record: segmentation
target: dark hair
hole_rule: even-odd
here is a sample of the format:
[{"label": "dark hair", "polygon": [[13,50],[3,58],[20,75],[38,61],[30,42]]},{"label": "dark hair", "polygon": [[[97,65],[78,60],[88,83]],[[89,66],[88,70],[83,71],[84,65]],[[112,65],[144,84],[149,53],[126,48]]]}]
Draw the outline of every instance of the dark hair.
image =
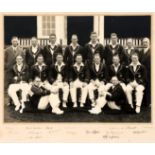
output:
[{"label": "dark hair", "polygon": [[93,58],[94,57],[97,55],[99,55],[101,57],[100,53],[97,51],[97,52],[93,54]]},{"label": "dark hair", "polygon": [[97,32],[93,32],[95,31],[91,32],[91,34],[89,35],[96,34],[97,34]]},{"label": "dark hair", "polygon": [[60,55],[63,57],[63,54],[59,52],[58,54],[57,52],[56,58],[59,54]]},{"label": "dark hair", "polygon": [[82,54],[81,53],[77,53],[75,56],[76,59],[77,56],[81,56],[83,58]]},{"label": "dark hair", "polygon": [[12,36],[11,39],[12,40],[16,38],[18,39],[18,37],[16,36]]},{"label": "dark hair", "polygon": [[23,55],[20,54],[16,55],[15,59],[16,58],[19,56],[20,56],[24,59]]},{"label": "dark hair", "polygon": [[134,55],[138,57],[139,59],[139,57],[138,53],[135,52],[131,54],[131,57]]},{"label": "dark hair", "polygon": [[54,33],[52,33],[48,36],[55,36],[56,38],[56,34]]},{"label": "dark hair", "polygon": [[43,57],[44,60],[44,56],[41,54],[39,54],[36,59],[38,59],[38,57]]},{"label": "dark hair", "polygon": [[31,39],[35,38],[36,39],[38,38],[36,36],[32,36]]},{"label": "dark hair", "polygon": [[116,33],[111,33],[110,37],[114,36],[118,37]]}]

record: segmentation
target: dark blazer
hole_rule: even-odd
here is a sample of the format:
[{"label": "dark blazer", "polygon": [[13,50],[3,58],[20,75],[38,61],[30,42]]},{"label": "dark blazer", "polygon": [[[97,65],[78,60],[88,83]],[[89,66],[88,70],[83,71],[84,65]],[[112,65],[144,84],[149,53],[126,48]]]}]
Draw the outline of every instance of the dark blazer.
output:
[{"label": "dark blazer", "polygon": [[132,48],[129,55],[127,47],[125,50],[124,48],[125,55],[125,59],[124,63],[127,67],[131,62],[131,55],[135,53],[137,53],[139,56],[139,50],[135,48]]},{"label": "dark blazer", "polygon": [[[77,54],[81,54],[83,58],[83,63],[85,61],[84,58],[84,51],[82,46],[78,45],[75,49],[74,51],[73,49],[71,45],[70,45],[65,48],[64,57],[64,61],[66,65],[70,67],[71,66],[75,63],[75,58]],[[73,51],[74,52],[74,56],[73,53]]]},{"label": "dark blazer", "polygon": [[25,54],[25,60],[27,65],[31,68],[31,66],[33,66],[36,62],[37,56],[41,54],[43,55],[43,49],[42,48],[38,46],[38,49],[36,53],[34,54],[32,51],[32,46],[28,48],[27,47]]},{"label": "dark blazer", "polygon": [[16,64],[16,56],[18,55],[22,55],[24,58],[25,54],[23,50],[20,46],[17,47],[16,54],[13,50],[13,48],[14,47],[10,46],[9,47],[5,49],[4,58],[4,62],[5,78],[5,89],[7,89],[9,85],[12,81],[11,72],[13,65]]},{"label": "dark blazer", "polygon": [[25,54],[23,50],[20,46],[17,46],[16,54],[13,50],[13,47],[11,46],[9,47],[5,50],[5,63],[4,61],[5,65],[5,70],[11,70],[13,65],[16,63],[16,56],[18,55],[22,55],[24,59]]},{"label": "dark blazer", "polygon": [[133,66],[129,65],[127,69],[127,72],[126,77],[127,83],[133,82],[135,79],[137,83],[140,84],[145,85],[146,81],[146,70],[144,66],[145,65],[141,65],[141,64],[137,66],[137,68],[135,72],[133,70]]},{"label": "dark blazer", "polygon": [[110,89],[107,91],[112,94],[110,95],[112,96],[107,95],[106,98],[107,101],[113,101],[117,103],[118,103],[123,100],[126,101],[126,96],[120,84],[117,84],[113,89],[111,85]]},{"label": "dark blazer", "polygon": [[58,66],[56,65],[52,65],[49,70],[49,72],[48,79],[51,84],[55,81],[56,81],[58,75],[59,73],[62,77],[62,81],[64,82],[68,82],[68,74],[69,70],[68,72],[68,67],[65,65],[62,66],[60,71],[58,70]]},{"label": "dark blazer", "polygon": [[95,68],[95,64],[94,63],[89,67],[90,79],[90,80],[94,80],[98,79],[100,81],[106,82],[107,80],[107,69],[105,64],[101,63],[99,67],[99,71],[97,72]]},{"label": "dark blazer", "polygon": [[44,55],[43,53],[45,59],[45,63],[49,66],[55,64],[56,60],[56,57],[58,53],[62,53],[62,47],[60,45],[56,45],[53,50],[54,50],[53,56],[51,53],[50,47],[51,49],[50,45],[48,45],[44,47],[43,51]]},{"label": "dark blazer", "polygon": [[37,85],[32,85],[31,90],[33,93],[33,95],[29,98],[30,100],[30,106],[31,104],[32,108],[37,109],[38,105],[39,102],[41,97],[44,96],[51,94],[50,93],[50,91],[45,89],[46,88],[35,86]]},{"label": "dark blazer", "polygon": [[38,64],[36,64],[32,66],[31,69],[30,74],[31,72],[30,81],[33,81],[36,76],[40,77],[41,78],[41,82],[42,81],[48,80],[48,70],[49,72],[48,66],[44,64],[42,68],[42,71],[40,71]]},{"label": "dark blazer", "polygon": [[[21,81],[23,81],[28,82],[29,78],[29,70],[27,65],[23,64],[21,71],[18,71],[16,63],[15,65],[13,65],[11,72],[11,83],[17,83]],[[16,77],[17,77],[17,80],[13,79]]]},{"label": "dark blazer", "polygon": [[49,93],[51,92],[43,87],[39,87],[35,85],[32,85],[31,90],[34,94],[32,95],[39,96],[43,96],[51,94]]},{"label": "dark blazer", "polygon": [[[113,55],[118,54],[120,58],[120,62],[123,63],[125,63],[125,59],[126,60],[123,46],[122,46],[119,44],[116,45],[115,48],[111,47],[113,46],[109,44],[110,45],[106,45],[105,48],[105,50],[104,54],[105,52],[104,56],[106,65],[111,65],[112,63],[112,59]],[[114,53],[113,52],[114,49]]]},{"label": "dark blazer", "polygon": [[[84,59],[88,65],[91,64],[92,64],[93,60],[93,56],[95,53],[99,53],[101,57],[101,62],[103,60],[104,56],[104,48],[102,44],[98,43],[96,45],[93,49],[93,47],[89,42],[87,45],[86,43],[84,50],[85,50],[84,55]],[[94,49],[94,52],[91,50]]]},{"label": "dark blazer", "polygon": [[117,76],[119,80],[120,81],[126,83],[126,67],[123,65],[119,65],[119,67],[117,71],[118,72],[115,72],[114,65],[110,65],[108,68],[108,81],[110,81],[113,76]]},{"label": "dark blazer", "polygon": [[89,71],[86,66],[81,66],[79,71],[78,71],[76,66],[73,65],[71,68],[69,76],[69,82],[72,82],[79,78],[80,81],[88,83],[89,81]]}]

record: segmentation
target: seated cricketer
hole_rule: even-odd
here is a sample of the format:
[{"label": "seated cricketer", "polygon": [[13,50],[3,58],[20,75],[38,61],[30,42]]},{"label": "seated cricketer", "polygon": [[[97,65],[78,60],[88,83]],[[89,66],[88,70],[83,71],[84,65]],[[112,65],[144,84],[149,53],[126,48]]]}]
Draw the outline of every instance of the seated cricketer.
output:
[{"label": "seated cricketer", "polygon": [[[8,94],[12,100],[15,106],[15,111],[21,110],[20,111],[21,114],[22,112],[25,107],[25,103],[27,99],[27,91],[29,87],[28,83],[26,82],[28,82],[29,74],[28,70],[28,66],[26,66],[23,62],[23,57],[21,55],[17,55],[16,59],[16,63],[17,64],[13,65],[11,72],[11,77],[12,81],[10,85],[9,86],[8,90]],[[18,92],[22,93],[19,95],[21,95],[21,99],[20,100],[17,94],[17,93]]]},{"label": "seated cricketer", "polygon": [[121,85],[120,86],[120,81],[119,81],[117,76],[113,76],[111,79],[111,84],[112,84],[104,94],[100,96],[99,97],[96,102],[96,106],[90,110],[88,111],[92,114],[100,114],[102,112],[102,108],[107,104],[108,104],[109,108],[117,110],[121,110],[121,105],[126,102],[126,96]]},{"label": "seated cricketer", "polygon": [[83,64],[82,60],[82,56],[81,54],[77,54],[75,58],[75,64],[71,67],[69,80],[70,82],[70,92],[73,104],[73,107],[77,107],[77,88],[80,88],[81,90],[81,94],[80,107],[83,107],[86,101],[86,99],[88,92],[89,73],[87,67]]},{"label": "seated cricketer", "polygon": [[69,72],[66,65],[64,64],[63,60],[63,56],[60,52],[58,55],[57,53],[56,59],[56,63],[50,67],[49,73],[49,77],[48,77],[50,85],[51,83],[53,88],[54,86],[57,89],[62,89],[63,93],[63,102],[62,106],[65,107],[66,107],[66,104],[68,100],[69,91],[68,76],[68,72]]},{"label": "seated cricketer", "polygon": [[145,88],[146,78],[146,70],[144,66],[139,62],[139,58],[137,53],[134,53],[131,57],[132,62],[131,63],[128,67],[127,72],[127,89],[126,93],[128,101],[129,105],[130,103],[131,108],[134,108],[133,103],[133,97],[132,93],[134,89],[136,91],[135,95],[136,99],[136,110],[135,108],[136,113],[140,113],[141,107],[142,102],[144,93],[143,92]]},{"label": "seated cricketer", "polygon": [[101,61],[101,58],[99,53],[96,53],[93,57],[93,62],[91,66],[90,64],[89,70],[90,78],[90,82],[88,86],[89,97],[92,103],[92,106],[95,106],[96,104],[96,102],[94,92],[96,89],[98,92],[98,97],[104,93],[105,89],[106,80],[107,76],[107,70],[105,64],[104,65]]},{"label": "seated cricketer", "polygon": [[31,104],[36,104],[36,102],[38,102],[37,105],[37,109],[39,110],[43,110],[47,109],[49,105],[52,107],[52,113],[59,115],[65,113],[59,108],[60,102],[58,95],[58,91],[54,89],[47,89],[46,85],[41,81],[40,77],[35,77],[33,82],[30,88],[29,94],[30,96],[30,100]]},{"label": "seated cricketer", "polygon": [[[119,55],[115,54],[117,55],[113,55],[112,62],[113,62],[112,65],[111,64],[108,68],[108,81],[111,81],[111,79],[113,76],[117,76],[118,80],[119,78],[120,84],[125,92],[126,92],[126,83],[125,85],[126,81],[126,66],[125,66],[121,64],[120,65],[120,60]],[[107,89],[113,84],[111,83],[107,83],[106,88]]]}]

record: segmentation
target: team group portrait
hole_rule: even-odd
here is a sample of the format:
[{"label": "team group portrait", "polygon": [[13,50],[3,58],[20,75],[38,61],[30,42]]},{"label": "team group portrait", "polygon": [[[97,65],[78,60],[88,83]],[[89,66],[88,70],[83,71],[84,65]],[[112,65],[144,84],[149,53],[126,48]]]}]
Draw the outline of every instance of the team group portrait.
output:
[{"label": "team group portrait", "polygon": [[107,15],[83,16],[37,15],[35,16],[4,16],[4,121],[7,122],[151,122],[151,16],[105,16]]}]

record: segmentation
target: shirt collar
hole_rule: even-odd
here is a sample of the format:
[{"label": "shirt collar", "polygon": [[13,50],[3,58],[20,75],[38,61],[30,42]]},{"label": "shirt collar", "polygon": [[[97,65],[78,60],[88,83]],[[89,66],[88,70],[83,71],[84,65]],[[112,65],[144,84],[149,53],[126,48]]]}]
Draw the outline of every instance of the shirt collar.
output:
[{"label": "shirt collar", "polygon": [[[79,66],[76,62],[74,65],[75,67],[79,67]],[[83,61],[80,65],[80,67],[84,66]]]},{"label": "shirt collar", "polygon": [[52,45],[49,41],[48,44],[48,45],[52,47],[58,46],[57,45],[57,43],[53,44]]},{"label": "shirt collar", "polygon": [[[116,66],[115,64],[112,64],[115,68]],[[120,62],[117,66],[118,67],[120,66]]]},{"label": "shirt collar", "polygon": [[34,46],[31,47],[37,49],[38,48],[38,44],[37,46],[34,47]]},{"label": "shirt collar", "polygon": [[118,42],[114,45],[113,45],[111,41],[110,41],[109,45],[113,46],[117,46],[119,43]]},{"label": "shirt collar", "polygon": [[63,61],[61,64],[62,65],[59,65],[56,61],[55,66],[60,66],[61,66],[61,67],[65,65]]},{"label": "shirt collar", "polygon": [[132,63],[131,62],[130,66],[137,66],[142,64],[139,62],[135,65]]},{"label": "shirt collar", "polygon": [[23,66],[23,63],[19,64],[15,64],[18,66]]},{"label": "shirt collar", "polygon": [[12,44],[12,48],[15,49],[17,49],[17,45],[15,48]]},{"label": "shirt collar", "polygon": [[98,41],[94,44],[93,44],[91,40],[88,44],[93,45],[97,45],[99,42]]},{"label": "shirt collar", "polygon": [[[70,45],[71,47],[75,47],[72,42]],[[77,47],[80,45],[77,43],[76,46]]]}]

